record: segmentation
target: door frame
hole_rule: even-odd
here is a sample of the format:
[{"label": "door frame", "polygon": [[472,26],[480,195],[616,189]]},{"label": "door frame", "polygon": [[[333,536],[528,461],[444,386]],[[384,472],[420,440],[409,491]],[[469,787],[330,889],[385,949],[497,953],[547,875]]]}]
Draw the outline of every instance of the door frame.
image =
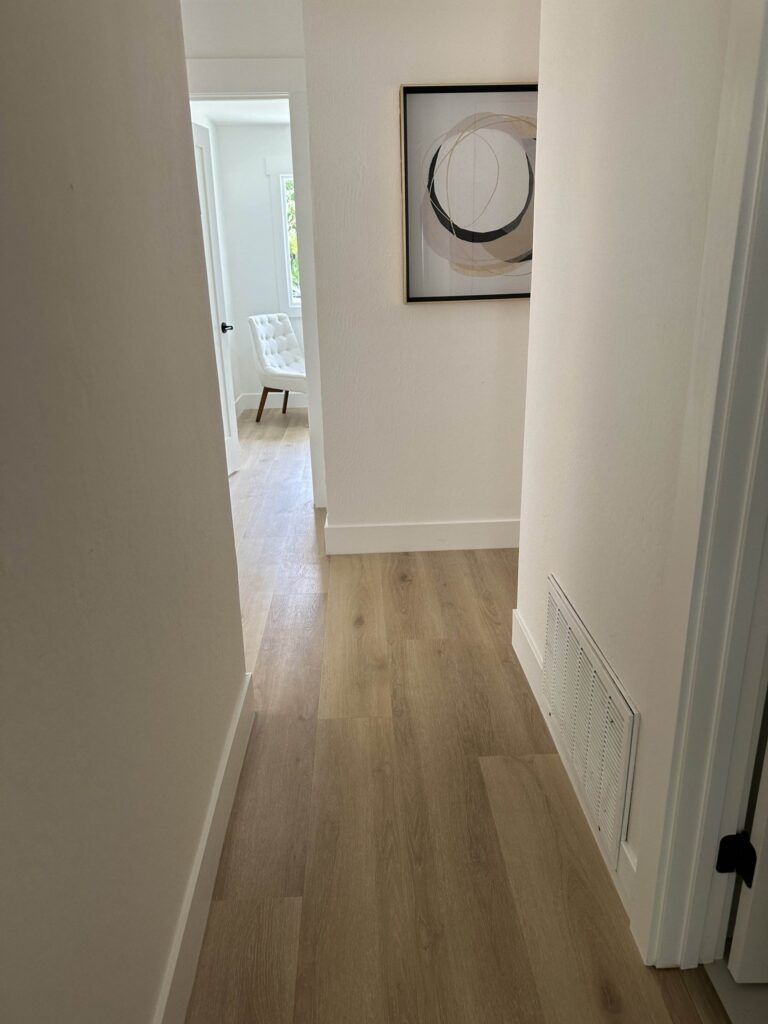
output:
[{"label": "door frame", "polygon": [[[759,599],[761,567],[768,526],[768,295],[763,271],[768,262],[768,62],[765,6],[760,0],[734,0],[721,105],[716,166],[706,240],[722,242],[729,213],[735,223],[734,246],[716,253],[721,270],[730,251],[733,259],[726,306],[713,426],[704,486],[703,509],[692,595],[671,779],[653,913],[645,960],[657,966],[695,967],[723,956],[734,878],[714,871],[719,837],[739,829],[755,758],[756,728],[764,697],[761,670],[768,629],[768,602]],[[706,256],[701,290],[708,289]],[[699,308],[707,312],[706,297]]]},{"label": "door frame", "polygon": [[315,508],[326,508],[326,487],[315,271],[309,130],[304,59],[300,58],[189,58],[186,62],[190,100],[287,98],[289,102],[291,139],[297,215],[297,231],[301,262],[302,326],[307,374],[310,451],[314,501]]}]

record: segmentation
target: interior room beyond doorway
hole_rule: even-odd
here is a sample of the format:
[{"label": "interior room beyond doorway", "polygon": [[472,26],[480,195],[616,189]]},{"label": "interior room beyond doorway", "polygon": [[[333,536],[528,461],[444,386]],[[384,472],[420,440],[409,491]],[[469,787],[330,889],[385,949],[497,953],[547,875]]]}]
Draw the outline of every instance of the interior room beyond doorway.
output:
[{"label": "interior room beyond doorway", "polygon": [[[289,408],[305,408],[307,387],[303,348],[302,300],[289,105],[288,98],[271,97],[245,100],[192,100],[191,109],[196,150],[206,150],[198,160],[198,177],[207,173],[208,196],[201,190],[201,210],[208,241],[206,248],[214,341],[222,352],[217,354],[225,429],[246,411],[255,410],[260,421],[274,409],[281,415]],[[228,459],[230,475],[239,468],[242,455],[238,442],[237,455]]]}]

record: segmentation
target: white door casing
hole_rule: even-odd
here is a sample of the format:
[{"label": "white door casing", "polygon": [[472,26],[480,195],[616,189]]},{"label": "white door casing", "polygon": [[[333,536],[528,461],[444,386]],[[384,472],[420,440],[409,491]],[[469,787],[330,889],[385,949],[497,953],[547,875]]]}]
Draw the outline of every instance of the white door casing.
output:
[{"label": "white door casing", "polygon": [[211,325],[218,377],[228,474],[231,475],[239,469],[241,458],[237,425],[229,334],[222,331],[222,324],[228,322],[224,291],[215,196],[213,181],[213,166],[210,134],[207,128],[193,123],[193,137],[206,266],[211,317]]}]

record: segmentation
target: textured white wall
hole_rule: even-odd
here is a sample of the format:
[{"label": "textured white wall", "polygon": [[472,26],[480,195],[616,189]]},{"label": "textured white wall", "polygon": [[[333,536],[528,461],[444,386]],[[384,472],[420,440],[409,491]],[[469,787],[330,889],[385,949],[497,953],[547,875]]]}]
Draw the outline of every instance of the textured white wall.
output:
[{"label": "textured white wall", "polygon": [[7,100],[0,188],[3,310],[2,499],[0,786],[1,1019],[8,1024],[137,1024],[151,1019],[230,720],[243,687],[244,664],[222,427],[210,330],[178,3],[169,0],[102,5],[95,0],[44,1],[6,6],[0,36],[0,81]]},{"label": "textured white wall", "polygon": [[633,928],[642,945],[646,937],[664,813],[713,402],[720,337],[711,338],[712,351],[695,350],[694,341],[710,183],[714,158],[729,4],[719,0],[656,2],[543,0],[535,251],[526,415],[518,614],[543,653],[547,574],[557,576],[640,710],[642,724],[629,838],[639,860],[634,891]]},{"label": "textured white wall", "polygon": [[[278,277],[284,267],[276,263],[272,181],[265,171],[265,158],[276,161],[289,173],[292,167],[290,126],[220,126],[215,128],[217,195],[220,204],[219,213],[229,298],[229,316],[235,328],[233,352],[236,396],[261,392],[261,386],[253,357],[247,316],[261,313],[284,312]],[[297,336],[301,334],[301,318],[293,320]]]},{"label": "textured white wall", "polygon": [[486,0],[481,4],[363,0],[305,0],[304,11],[313,186],[316,201],[314,215],[329,521],[334,524],[508,519],[519,515],[528,318],[528,299],[404,305],[402,297],[402,225],[398,91],[403,83],[450,83],[537,82],[539,4],[517,0]]},{"label": "textured white wall", "polygon": [[227,56],[232,57],[303,57],[303,34],[301,0],[203,0],[183,0],[182,5],[186,56],[198,58]]}]

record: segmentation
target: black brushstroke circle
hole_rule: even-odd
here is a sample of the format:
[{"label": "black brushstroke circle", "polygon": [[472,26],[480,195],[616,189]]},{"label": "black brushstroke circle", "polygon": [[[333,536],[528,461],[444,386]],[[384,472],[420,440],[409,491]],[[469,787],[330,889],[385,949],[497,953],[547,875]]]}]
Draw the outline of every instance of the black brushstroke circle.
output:
[{"label": "black brushstroke circle", "polygon": [[439,222],[452,234],[456,237],[467,242],[483,244],[497,240],[514,231],[521,222],[533,198],[534,176],[530,160],[525,153],[528,168],[529,178],[528,194],[523,207],[518,215],[507,224],[499,228],[483,232],[473,231],[456,225],[447,214],[437,198],[434,179],[437,163],[441,149],[439,145],[429,165],[427,184],[431,205]]}]

